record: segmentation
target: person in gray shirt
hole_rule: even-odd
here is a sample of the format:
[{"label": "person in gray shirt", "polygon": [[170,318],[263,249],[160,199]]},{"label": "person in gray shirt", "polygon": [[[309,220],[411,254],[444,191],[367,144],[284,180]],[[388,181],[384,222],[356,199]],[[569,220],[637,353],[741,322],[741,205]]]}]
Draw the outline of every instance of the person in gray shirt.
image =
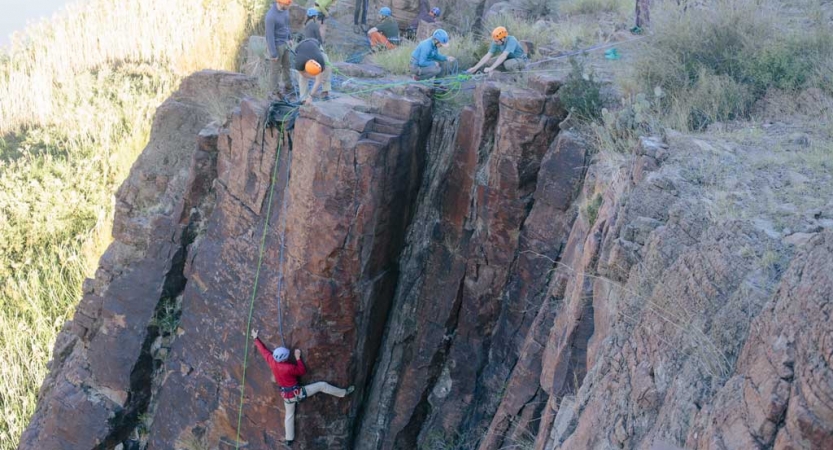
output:
[{"label": "person in gray shirt", "polygon": [[309,8],[307,11],[307,16],[303,31],[304,39],[315,39],[323,45],[323,40],[321,35],[321,31],[319,22],[317,19],[319,16],[319,11],[315,8]]},{"label": "person in gray shirt", "polygon": [[289,94],[291,88],[290,73],[290,52],[288,44],[291,34],[290,27],[289,10],[292,0],[276,0],[265,16],[267,46],[269,54],[267,58],[270,62],[270,86],[275,97],[283,97]]}]

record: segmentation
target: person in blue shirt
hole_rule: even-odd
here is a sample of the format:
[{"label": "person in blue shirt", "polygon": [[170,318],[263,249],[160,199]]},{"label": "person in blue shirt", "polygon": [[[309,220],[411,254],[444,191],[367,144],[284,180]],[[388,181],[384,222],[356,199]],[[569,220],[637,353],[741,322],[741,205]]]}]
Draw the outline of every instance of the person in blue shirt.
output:
[{"label": "person in blue shirt", "polygon": [[289,94],[291,86],[290,75],[290,51],[288,47],[288,42],[291,36],[289,16],[289,9],[293,0],[276,0],[266,15],[265,19],[267,47],[269,54],[266,59],[270,61],[270,87],[273,95],[280,98]]},{"label": "person in blue shirt", "polygon": [[412,53],[410,61],[410,70],[416,80],[423,80],[436,77],[446,72],[446,63],[453,63],[456,59],[452,56],[442,55],[439,51],[439,47],[447,46],[449,41],[449,35],[444,29],[438,29],[433,32],[431,37],[420,42]]},{"label": "person in blue shirt", "polygon": [[484,69],[485,73],[489,74],[502,66],[505,71],[518,71],[523,69],[526,65],[528,58],[524,49],[520,42],[513,36],[509,36],[506,27],[498,26],[492,32],[492,37],[493,41],[490,46],[489,50],[476,65],[466,71],[471,74],[475,73],[482,67],[488,63],[493,62],[490,66]]}]

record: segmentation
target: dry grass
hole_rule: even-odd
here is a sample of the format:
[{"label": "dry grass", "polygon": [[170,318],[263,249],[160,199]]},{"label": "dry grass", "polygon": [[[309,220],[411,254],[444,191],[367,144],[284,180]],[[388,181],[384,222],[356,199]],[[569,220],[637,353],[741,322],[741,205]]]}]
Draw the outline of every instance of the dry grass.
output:
[{"label": "dry grass", "polygon": [[631,12],[634,8],[634,0],[564,0],[558,3],[558,11],[565,14],[597,14],[607,12],[611,12],[623,15]]},{"label": "dry grass", "polygon": [[154,110],[176,87],[183,76],[202,68],[233,69],[239,42],[251,25],[262,20],[263,1],[233,2],[210,0],[195,2],[93,0],[83,5],[73,5],[61,16],[33,26],[14,38],[11,46],[0,55],[0,207],[0,356],[5,362],[0,373],[0,449],[14,449],[34,409],[37,391],[44,378],[56,335],[80,298],[83,278],[93,275],[100,255],[109,243],[113,211],[113,193],[146,143]]}]

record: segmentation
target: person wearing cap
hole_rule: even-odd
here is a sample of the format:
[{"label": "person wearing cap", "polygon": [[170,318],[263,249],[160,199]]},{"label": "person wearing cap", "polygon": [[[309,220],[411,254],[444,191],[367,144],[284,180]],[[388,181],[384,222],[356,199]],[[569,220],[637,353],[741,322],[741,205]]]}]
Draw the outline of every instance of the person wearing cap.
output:
[{"label": "person wearing cap", "polygon": [[316,8],[309,8],[307,11],[307,15],[305,24],[303,30],[304,39],[315,39],[323,45],[323,39],[321,35],[320,25],[317,19],[319,12]]},{"label": "person wearing cap", "polygon": [[466,71],[471,74],[475,73],[483,66],[492,61],[490,66],[484,69],[485,73],[489,74],[503,65],[502,67],[507,71],[518,71],[524,68],[528,59],[523,47],[517,39],[513,36],[509,36],[506,28],[502,26],[498,26],[492,32],[492,42],[488,51],[476,65]]},{"label": "person wearing cap", "polygon": [[266,59],[270,61],[270,88],[275,96],[280,97],[288,95],[290,90],[290,52],[288,45],[291,35],[290,27],[289,8],[293,0],[276,0],[267,13],[265,18],[267,47],[269,55]]},{"label": "person wearing cap", "polygon": [[355,391],[353,386],[343,389],[322,381],[302,386],[298,378],[306,374],[307,370],[303,362],[300,349],[294,350],[296,363],[289,362],[290,350],[282,346],[270,351],[258,337],[258,330],[252,330],[251,335],[256,347],[259,351],[272,371],[275,381],[280,387],[280,391],[286,408],[285,421],[285,442],[290,445],[295,438],[294,416],[296,404],[308,397],[321,392],[334,396],[343,398]]},{"label": "person wearing cap", "polygon": [[370,41],[371,50],[383,46],[389,50],[395,47],[394,42],[399,43],[399,32],[398,23],[393,19],[390,7],[382,7],[379,12],[380,22],[374,27],[369,30],[367,34]]},{"label": "person wearing cap", "polygon": [[[295,49],[295,60],[294,69],[298,72],[299,95],[298,100],[311,105],[313,97],[319,89],[323,86],[320,98],[324,99],[328,99],[331,88],[331,76],[332,68],[327,56],[320,47],[319,41],[312,39],[304,39]],[[309,79],[314,79],[312,90],[308,89]]]},{"label": "person wearing cap", "polygon": [[439,53],[439,47],[447,46],[449,42],[449,35],[444,29],[438,29],[433,32],[432,36],[419,43],[411,55],[410,64],[410,70],[416,80],[423,80],[436,77],[445,72],[445,64],[440,63],[450,63],[455,61],[454,56],[446,56]]}]

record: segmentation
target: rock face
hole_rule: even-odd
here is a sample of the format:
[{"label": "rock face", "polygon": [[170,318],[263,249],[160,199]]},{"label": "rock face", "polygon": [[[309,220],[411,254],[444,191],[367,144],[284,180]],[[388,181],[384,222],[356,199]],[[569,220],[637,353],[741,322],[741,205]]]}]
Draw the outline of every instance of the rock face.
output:
[{"label": "rock face", "polygon": [[283,406],[270,372],[246,334],[253,327],[268,345],[303,349],[309,372],[302,380],[357,387],[345,400],[320,394],[297,405],[297,449],[527,448],[544,449],[664,449],[833,448],[830,300],[833,289],[833,232],[816,229],[776,236],[745,218],[719,219],[707,197],[709,173],[697,161],[697,151],[724,154],[696,138],[677,135],[641,138],[632,155],[591,154],[588,142],[559,126],[567,114],[559,98],[560,80],[534,75],[524,88],[487,82],[477,85],[471,105],[454,114],[435,107],[429,91],[419,86],[376,92],[364,99],[346,97],[301,108],[290,134],[263,127],[267,103],[244,97],[224,123],[211,123],[200,98],[243,98],[256,82],[238,74],[203,72],[192,76],[158,111],[150,143],[119,192],[114,238],[73,317],[60,336],[35,415],[21,442],[20,449],[178,449],[278,449],[283,438]]},{"label": "rock face", "polygon": [[166,297],[175,297],[182,284],[182,264],[186,251],[187,230],[202,220],[191,211],[205,200],[209,187],[191,175],[207,170],[198,157],[203,151],[194,138],[211,118],[199,99],[213,98],[229,101],[255,88],[255,80],[238,74],[204,71],[185,79],[179,90],[157,109],[150,142],[135,164],[128,178],[118,191],[113,233],[114,241],[102,257],[95,279],[86,280],[83,297],[72,320],[66,324],[57,341],[49,377],[44,381],[37,410],[21,440],[20,448],[47,449],[109,448],[129,437],[124,432],[148,406],[154,362],[148,348],[160,333],[153,321],[157,306]]}]

